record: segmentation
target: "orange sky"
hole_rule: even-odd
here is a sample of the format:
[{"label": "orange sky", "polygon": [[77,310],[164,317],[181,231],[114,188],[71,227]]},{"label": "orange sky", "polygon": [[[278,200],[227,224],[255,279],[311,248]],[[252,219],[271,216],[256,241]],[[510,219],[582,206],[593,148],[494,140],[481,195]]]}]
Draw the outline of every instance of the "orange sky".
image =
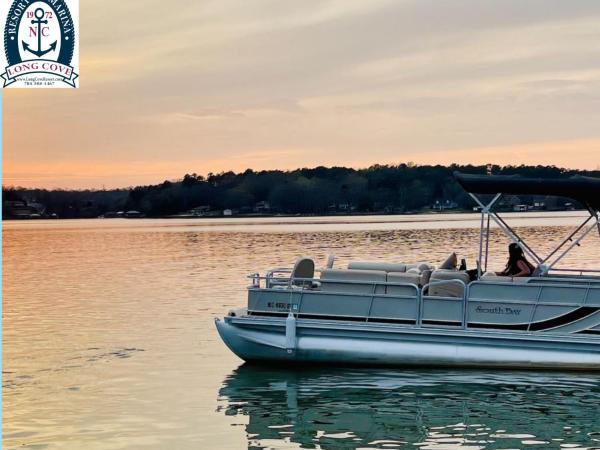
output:
[{"label": "orange sky", "polygon": [[88,0],[81,7],[81,88],[77,90],[6,90],[3,103],[3,141],[4,185],[76,188],[121,187],[178,178],[187,172],[279,168],[325,165],[366,166],[377,163],[445,163],[549,164],[595,170],[600,164],[600,3],[591,1],[469,1],[315,0],[310,3],[267,0],[244,2],[230,0],[191,2]]}]

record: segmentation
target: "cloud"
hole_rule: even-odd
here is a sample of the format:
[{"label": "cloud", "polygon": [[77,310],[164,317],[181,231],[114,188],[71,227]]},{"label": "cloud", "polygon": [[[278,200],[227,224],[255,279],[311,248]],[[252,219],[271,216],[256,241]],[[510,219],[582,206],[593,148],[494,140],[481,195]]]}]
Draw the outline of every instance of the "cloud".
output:
[{"label": "cloud", "polygon": [[[89,0],[81,14],[81,90],[8,90],[4,99],[4,155],[7,179],[22,179],[30,185],[51,183],[64,186],[117,185],[158,181],[190,171],[203,172],[228,169],[289,167],[322,164],[355,165],[408,160],[424,162],[455,157],[464,162],[511,154],[510,162],[537,161],[570,166],[596,163],[587,143],[599,138],[600,108],[600,5],[597,1],[518,0],[455,0],[444,2],[429,0],[316,0],[309,5],[305,2],[208,0],[202,2]],[[537,142],[582,144],[581,157],[573,160],[557,148],[548,152],[530,147]],[[512,151],[519,148],[530,148],[529,152]]]}]

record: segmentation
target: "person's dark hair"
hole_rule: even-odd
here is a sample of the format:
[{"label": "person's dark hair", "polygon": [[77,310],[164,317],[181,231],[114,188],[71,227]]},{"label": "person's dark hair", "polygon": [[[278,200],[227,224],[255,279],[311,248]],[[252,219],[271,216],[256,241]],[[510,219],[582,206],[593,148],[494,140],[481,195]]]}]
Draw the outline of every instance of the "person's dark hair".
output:
[{"label": "person's dark hair", "polygon": [[527,260],[525,256],[522,248],[516,243],[511,243],[508,247],[509,254],[509,258],[504,271],[503,272],[504,274],[511,275],[518,273],[521,271],[518,267],[517,263],[521,260],[527,265],[532,273],[533,273],[535,269],[531,263]]}]

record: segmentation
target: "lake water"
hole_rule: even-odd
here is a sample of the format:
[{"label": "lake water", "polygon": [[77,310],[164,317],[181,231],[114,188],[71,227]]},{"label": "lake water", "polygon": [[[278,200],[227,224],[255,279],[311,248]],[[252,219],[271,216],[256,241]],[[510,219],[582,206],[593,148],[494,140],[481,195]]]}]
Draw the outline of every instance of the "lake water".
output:
[{"label": "lake water", "polygon": [[[338,256],[336,266],[342,266],[353,258],[413,262],[426,260],[438,265],[453,250],[473,265],[478,247],[478,215],[434,215],[430,216],[379,216],[348,218],[282,218],[254,219],[30,221],[4,223],[3,432],[5,449],[283,449],[310,448],[335,449],[390,448],[439,449],[600,448],[600,374],[335,368],[278,369],[246,366],[221,343],[212,321],[231,308],[245,305],[246,274],[272,267],[291,265],[298,255],[313,256],[320,266],[329,252]],[[577,223],[582,213],[507,215],[542,253]],[[600,267],[598,233],[594,233],[567,260],[577,267]],[[508,241],[495,229],[492,234],[490,267],[502,269]]]}]

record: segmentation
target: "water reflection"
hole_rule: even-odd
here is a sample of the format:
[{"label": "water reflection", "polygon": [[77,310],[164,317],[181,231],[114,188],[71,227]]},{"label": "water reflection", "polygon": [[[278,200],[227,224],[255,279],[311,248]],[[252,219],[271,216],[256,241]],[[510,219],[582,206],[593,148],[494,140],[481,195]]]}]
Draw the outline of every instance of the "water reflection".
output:
[{"label": "water reflection", "polygon": [[392,448],[449,449],[568,448],[600,448],[600,417],[597,412],[600,401],[600,376],[592,374],[572,374],[520,372],[440,371],[402,371],[387,369],[333,369],[289,370],[242,365],[227,377],[219,394],[220,412],[245,419],[249,449],[268,448],[316,448],[337,449]]}]

